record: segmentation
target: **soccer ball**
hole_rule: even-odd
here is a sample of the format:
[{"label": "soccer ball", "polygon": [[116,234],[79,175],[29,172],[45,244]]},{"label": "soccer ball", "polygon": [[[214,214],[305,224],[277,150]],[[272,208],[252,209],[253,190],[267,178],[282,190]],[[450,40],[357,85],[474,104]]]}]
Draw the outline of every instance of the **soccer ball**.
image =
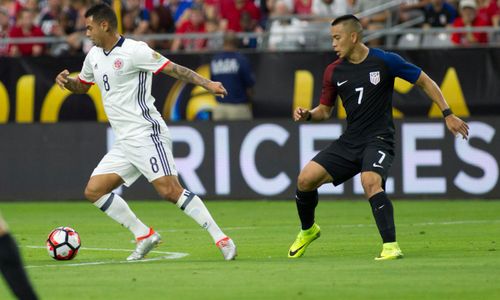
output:
[{"label": "soccer ball", "polygon": [[59,227],[53,230],[52,230],[48,237],[46,244],[49,255],[53,258],[57,260],[71,260],[76,256],[81,245],[79,234],[73,229],[69,227]]}]

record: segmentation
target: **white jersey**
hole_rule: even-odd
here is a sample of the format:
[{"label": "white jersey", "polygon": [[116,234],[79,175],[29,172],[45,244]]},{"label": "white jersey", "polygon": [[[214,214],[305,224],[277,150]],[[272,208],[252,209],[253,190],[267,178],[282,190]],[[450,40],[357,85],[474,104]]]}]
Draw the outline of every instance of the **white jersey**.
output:
[{"label": "white jersey", "polygon": [[151,94],[152,74],[159,72],[171,61],[152,49],[145,43],[121,37],[117,44],[108,52],[101,48],[94,46],[87,55],[79,76],[80,81],[89,84],[97,83],[101,93],[105,111],[116,136],[117,140],[130,142],[136,144],[153,143],[159,134],[166,134],[168,130],[164,121],[154,104],[155,99]]}]

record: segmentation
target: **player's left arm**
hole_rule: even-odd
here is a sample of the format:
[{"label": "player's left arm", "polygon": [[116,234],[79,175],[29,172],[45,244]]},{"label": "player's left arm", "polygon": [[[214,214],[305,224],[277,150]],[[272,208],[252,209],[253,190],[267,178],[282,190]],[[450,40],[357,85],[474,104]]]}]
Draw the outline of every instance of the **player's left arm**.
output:
[{"label": "player's left arm", "polygon": [[417,79],[416,83],[431,99],[443,112],[446,124],[448,129],[456,136],[460,133],[464,139],[468,139],[468,134],[469,128],[466,122],[465,122],[453,114],[450,109],[444,97],[440,88],[426,73],[422,71]]},{"label": "player's left arm", "polygon": [[144,42],[137,42],[135,51],[138,55],[133,56],[133,63],[137,69],[152,72],[156,74],[160,72],[186,82],[195,84],[203,87],[210,92],[221,97],[227,95],[227,92],[222,83],[212,81],[204,77],[190,69],[174,63],[152,49]]},{"label": "player's left arm", "polygon": [[221,82],[212,81],[204,77],[192,70],[183,66],[170,62],[163,68],[162,72],[177,79],[181,80],[197,85],[201,86],[213,94],[217,96],[223,97],[228,94]]}]

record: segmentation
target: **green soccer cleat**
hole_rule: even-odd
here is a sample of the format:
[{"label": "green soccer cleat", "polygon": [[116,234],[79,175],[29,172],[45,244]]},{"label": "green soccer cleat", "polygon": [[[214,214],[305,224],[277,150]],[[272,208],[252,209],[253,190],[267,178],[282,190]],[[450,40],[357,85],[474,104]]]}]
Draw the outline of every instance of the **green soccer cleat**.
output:
[{"label": "green soccer cleat", "polygon": [[288,258],[297,258],[301,257],[304,253],[308,245],[320,236],[320,228],[315,222],[312,227],[306,230],[301,230],[298,235],[296,239],[289,249]]},{"label": "green soccer cleat", "polygon": [[383,245],[383,249],[380,255],[381,256],[375,257],[375,260],[379,261],[384,260],[390,260],[399,259],[403,258],[403,254],[397,242],[393,242],[389,243],[384,243]]}]

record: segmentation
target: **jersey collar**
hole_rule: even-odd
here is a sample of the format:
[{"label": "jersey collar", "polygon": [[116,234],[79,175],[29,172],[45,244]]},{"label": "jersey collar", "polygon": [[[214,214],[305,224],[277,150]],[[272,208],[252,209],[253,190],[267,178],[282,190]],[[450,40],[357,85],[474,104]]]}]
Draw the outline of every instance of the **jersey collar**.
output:
[{"label": "jersey collar", "polygon": [[122,36],[120,36],[120,38],[117,42],[112,48],[109,52],[105,52],[107,51],[103,49],[104,54],[107,56],[117,47],[121,47],[123,44],[125,40],[126,39]]}]

